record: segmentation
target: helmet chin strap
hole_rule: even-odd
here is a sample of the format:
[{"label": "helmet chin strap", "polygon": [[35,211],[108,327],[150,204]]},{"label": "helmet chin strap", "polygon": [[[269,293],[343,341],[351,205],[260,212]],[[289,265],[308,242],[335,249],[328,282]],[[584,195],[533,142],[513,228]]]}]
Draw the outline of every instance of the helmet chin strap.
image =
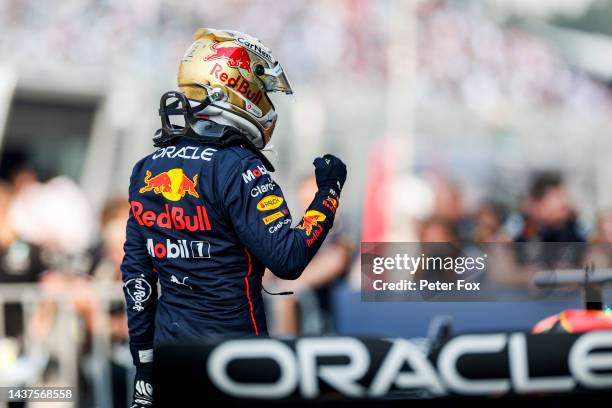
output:
[{"label": "helmet chin strap", "polygon": [[[183,93],[175,91],[170,91],[163,94],[160,100],[160,107],[158,113],[161,120],[161,131],[153,138],[156,145],[170,142],[178,137],[185,136],[190,126],[188,126],[190,122],[198,111],[204,110],[212,101],[208,98],[196,106],[192,106],[189,101]],[[185,127],[172,124],[169,116],[183,116],[185,123]]]},{"label": "helmet chin strap", "polygon": [[[214,101],[214,100],[199,111],[195,113],[195,118],[200,118],[205,117],[205,119],[222,125],[234,127],[245,134],[257,148],[263,148],[264,144],[263,137],[259,128],[246,119],[232,112],[226,104],[222,101]],[[190,101],[193,105],[193,109],[199,109],[202,105],[195,101]]]},{"label": "helmet chin strap", "polygon": [[[232,120],[227,120],[227,115],[222,114],[225,110],[216,107],[212,112],[206,108],[212,108],[209,97],[201,103],[192,106],[192,102],[187,99],[182,92],[170,91],[161,96],[159,113],[162,126],[156,133],[153,139],[155,147],[161,147],[174,144],[179,137],[186,137],[204,143],[217,146],[241,145],[256,153],[269,171],[274,172],[274,166],[254,143],[247,132],[232,124]],[[185,126],[179,126],[171,124],[169,116],[180,115],[184,117]],[[232,115],[245,122],[257,131],[254,125],[236,115]],[[218,123],[211,117],[224,119],[228,123]],[[177,99],[169,104],[170,99]],[[209,116],[207,112],[216,114]]]}]

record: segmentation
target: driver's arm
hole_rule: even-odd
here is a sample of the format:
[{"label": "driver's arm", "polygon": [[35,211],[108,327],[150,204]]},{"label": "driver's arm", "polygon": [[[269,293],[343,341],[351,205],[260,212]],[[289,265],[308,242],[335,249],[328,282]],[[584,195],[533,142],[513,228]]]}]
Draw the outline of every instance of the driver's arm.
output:
[{"label": "driver's arm", "polygon": [[[292,218],[281,189],[269,175],[257,170],[266,167],[254,154],[239,160],[230,171],[222,189],[224,205],[239,237],[247,248],[267,267],[278,277],[284,279],[297,279],[318,250],[332,226],[338,204],[339,194],[346,177],[346,168],[340,160],[332,156],[333,160],[327,162],[321,158],[314,162],[322,169],[317,168],[317,181],[319,188],[306,212],[296,227],[292,228]],[[253,173],[262,175],[252,178]]]}]

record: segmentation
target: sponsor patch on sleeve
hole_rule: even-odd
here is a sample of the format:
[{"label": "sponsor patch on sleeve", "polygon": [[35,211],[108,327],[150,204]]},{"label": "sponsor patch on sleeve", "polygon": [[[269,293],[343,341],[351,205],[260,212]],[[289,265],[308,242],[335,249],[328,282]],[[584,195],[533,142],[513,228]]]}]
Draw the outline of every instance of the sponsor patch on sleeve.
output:
[{"label": "sponsor patch on sleeve", "polygon": [[295,228],[300,229],[305,231],[306,236],[310,236],[314,229],[319,229],[323,228],[317,223],[320,222],[325,221],[326,217],[323,213],[315,210],[308,210],[305,214],[300,224]]},{"label": "sponsor patch on sleeve", "polygon": [[338,200],[330,196],[329,196],[324,200],[323,200],[322,204],[329,209],[335,214],[338,206]]},{"label": "sponsor patch on sleeve", "polygon": [[267,175],[268,173],[267,169],[262,165],[258,165],[252,169],[248,169],[242,173],[243,183],[248,184],[254,180],[264,175]]},{"label": "sponsor patch on sleeve", "polygon": [[280,218],[284,217],[287,214],[283,211],[278,211],[274,213],[263,218],[262,221],[263,221],[265,225],[267,225],[271,223]]},{"label": "sponsor patch on sleeve", "polygon": [[283,197],[276,195],[269,195],[262,198],[257,204],[257,209],[260,211],[266,211],[276,209],[282,205],[284,201]]},{"label": "sponsor patch on sleeve", "polygon": [[276,189],[276,184],[268,175],[266,179],[262,179],[263,182],[255,185],[251,188],[250,193],[251,197],[255,198],[265,194],[271,192]]}]

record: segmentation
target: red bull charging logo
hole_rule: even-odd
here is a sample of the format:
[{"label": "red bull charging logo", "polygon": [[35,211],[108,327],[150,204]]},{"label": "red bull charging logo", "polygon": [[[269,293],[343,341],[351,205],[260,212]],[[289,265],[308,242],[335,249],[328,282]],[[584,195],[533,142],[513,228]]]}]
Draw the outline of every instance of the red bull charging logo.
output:
[{"label": "red bull charging logo", "polygon": [[222,59],[227,59],[227,63],[230,67],[243,69],[248,72],[251,72],[251,59],[247,50],[240,46],[229,46],[219,47],[220,42],[215,42],[210,46],[214,53],[204,58],[207,61]]},{"label": "red bull charging logo", "polygon": [[156,194],[160,194],[169,201],[179,201],[187,194],[199,199],[199,195],[196,190],[198,175],[195,175],[192,180],[184,174],[183,170],[179,168],[175,168],[158,174],[154,176],[148,169],[144,180],[145,186],[139,189],[140,194],[152,191]]},{"label": "red bull charging logo", "polygon": [[315,210],[308,210],[305,214],[300,225],[295,228],[304,230],[306,235],[309,236],[311,235],[314,227],[320,227],[318,224],[319,221],[324,221],[327,217],[322,213]]}]

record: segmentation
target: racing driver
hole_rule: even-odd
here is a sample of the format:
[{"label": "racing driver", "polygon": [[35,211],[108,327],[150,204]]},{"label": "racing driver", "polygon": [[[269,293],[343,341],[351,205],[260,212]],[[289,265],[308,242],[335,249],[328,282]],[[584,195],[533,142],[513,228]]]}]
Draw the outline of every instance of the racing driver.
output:
[{"label": "racing driver", "polygon": [[[268,94],[275,92],[291,94],[292,89],[282,68],[267,48],[254,38],[236,31],[199,29],[180,64],[178,75],[179,92],[169,92],[162,96],[160,107],[162,127],[155,135],[154,144],[158,149],[138,162],[133,169],[129,190],[130,210],[122,271],[127,308],[131,354],[137,370],[132,408],[153,406],[152,365],[155,345],[165,342],[192,340],[220,336],[267,336],[266,319],[262,297],[262,277],[265,267],[281,279],[297,279],[318,250],[333,224],[340,193],[346,178],[346,165],[332,154],[317,158],[313,162],[318,189],[309,207],[297,225],[292,228],[292,218],[280,187],[271,177],[273,167],[260,151],[269,143],[278,116]],[[177,116],[182,117],[181,127],[175,124]],[[158,280],[163,294],[158,298]]]}]

